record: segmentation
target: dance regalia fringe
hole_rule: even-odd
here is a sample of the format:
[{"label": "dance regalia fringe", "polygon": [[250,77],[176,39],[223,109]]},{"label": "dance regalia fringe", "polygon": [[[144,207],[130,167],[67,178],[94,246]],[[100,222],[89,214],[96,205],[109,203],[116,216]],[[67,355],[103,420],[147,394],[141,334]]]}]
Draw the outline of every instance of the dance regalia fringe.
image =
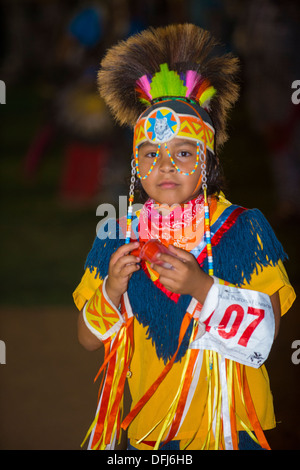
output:
[{"label": "dance regalia fringe", "polygon": [[[225,358],[213,351],[189,349],[189,345],[194,339],[198,331],[198,323],[195,318],[195,307],[197,302],[188,295],[174,295],[162,288],[158,280],[153,282],[145,268],[133,274],[128,287],[126,302],[122,301],[122,312],[126,321],[116,335],[105,342],[105,355],[104,362],[95,380],[103,373],[96,417],[86,437],[90,436],[89,449],[112,449],[116,439],[120,438],[121,427],[125,430],[154,393],[168,373],[175,362],[182,361],[182,374],[179,387],[165,417],[138,441],[146,443],[157,449],[174,438],[179,430],[190,404],[200,375],[201,367],[205,367],[207,376],[206,405],[208,420],[207,436],[201,448],[208,449],[213,440],[215,449],[238,449],[237,422],[258,443],[265,449],[269,448],[255,411],[248,385],[245,366]],[[258,209],[248,210],[238,206],[229,205],[211,227],[211,238],[214,260],[214,275],[232,284],[239,286],[250,281],[252,274],[265,266],[274,265],[287,258],[271,227]],[[158,358],[163,359],[165,366],[161,374],[127,416],[123,420],[123,396],[124,386],[134,348],[133,339],[133,315],[147,330],[147,335],[154,345]],[[120,226],[114,239],[96,239],[88,256],[85,267],[93,271],[96,267],[96,276],[104,279],[108,272],[109,261],[113,252],[124,243],[124,237],[120,235]],[[203,239],[198,246],[191,251],[204,271],[208,271],[206,245]],[[234,384],[236,384],[248,417],[247,424],[238,416],[235,409]],[[161,428],[159,437],[156,442],[147,442],[147,437],[159,424]],[[187,445],[196,437],[197,431]]]},{"label": "dance regalia fringe", "polygon": [[117,440],[119,441],[121,437],[120,432],[120,424],[122,419],[123,409],[123,400],[124,388],[127,375],[134,348],[133,335],[133,318],[132,313],[128,315],[122,299],[121,311],[124,316],[125,322],[117,333],[113,336],[104,341],[104,361],[95,378],[95,382],[102,373],[103,375],[99,390],[98,405],[96,416],[82,444],[83,445],[91,433],[90,448],[94,450],[101,450],[113,448]]}]

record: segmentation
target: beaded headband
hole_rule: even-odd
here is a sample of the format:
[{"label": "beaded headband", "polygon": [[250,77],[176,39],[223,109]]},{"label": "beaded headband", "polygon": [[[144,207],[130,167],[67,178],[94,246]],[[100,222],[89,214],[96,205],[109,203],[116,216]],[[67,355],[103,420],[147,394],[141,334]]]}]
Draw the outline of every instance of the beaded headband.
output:
[{"label": "beaded headband", "polygon": [[[207,149],[214,153],[214,130],[209,116],[205,110],[195,103],[191,103],[178,97],[172,97],[172,99],[168,98],[159,100],[144,112],[138,120],[134,130],[134,139],[133,146],[136,170],[138,177],[143,180],[147,178],[151,173],[157,161],[162,143],[163,144],[173,165],[178,172],[188,176],[193,174],[196,170],[201,159],[202,165],[205,164]],[[168,148],[168,142],[176,137],[197,142],[197,155],[194,168],[189,172],[183,172],[176,164]],[[146,175],[141,176],[139,169],[138,156],[138,149],[140,145],[147,141],[158,145],[156,155],[151,167]]]},{"label": "beaded headband", "polygon": [[210,118],[207,112],[197,104],[191,104],[184,101],[180,97],[171,99],[162,100],[147,109],[140,117],[135,125],[133,146],[134,150],[140,145],[146,141],[156,144],[161,144],[167,142],[176,137],[199,142],[205,142],[207,149],[214,153],[214,138],[215,132]]}]

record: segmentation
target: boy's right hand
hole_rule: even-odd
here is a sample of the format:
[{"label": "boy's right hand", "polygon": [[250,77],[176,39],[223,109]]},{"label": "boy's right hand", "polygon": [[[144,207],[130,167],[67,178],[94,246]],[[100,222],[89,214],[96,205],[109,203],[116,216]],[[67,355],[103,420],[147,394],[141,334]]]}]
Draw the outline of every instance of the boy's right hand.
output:
[{"label": "boy's right hand", "polygon": [[121,296],[127,291],[128,283],[133,273],[140,268],[139,264],[140,258],[130,254],[130,252],[139,246],[139,242],[131,242],[131,243],[123,245],[116,250],[111,257],[109,265],[108,276],[106,283],[106,293],[117,308],[120,304]]}]

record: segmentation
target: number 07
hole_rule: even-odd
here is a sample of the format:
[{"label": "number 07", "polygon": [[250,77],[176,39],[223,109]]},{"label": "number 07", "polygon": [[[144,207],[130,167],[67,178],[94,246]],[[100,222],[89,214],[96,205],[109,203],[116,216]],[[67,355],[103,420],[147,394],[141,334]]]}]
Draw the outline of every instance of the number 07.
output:
[{"label": "number 07", "polygon": [[[244,318],[244,310],[242,306],[238,304],[232,304],[226,309],[217,329],[218,334],[225,339],[228,339],[236,335]],[[251,336],[264,317],[264,310],[248,306],[247,314],[255,315],[256,317],[245,329],[238,341],[239,345],[246,347]],[[229,331],[224,331],[229,322],[233,312],[236,312],[236,317]],[[210,331],[211,327],[209,324],[214,312],[204,321],[206,326],[206,330]]]}]

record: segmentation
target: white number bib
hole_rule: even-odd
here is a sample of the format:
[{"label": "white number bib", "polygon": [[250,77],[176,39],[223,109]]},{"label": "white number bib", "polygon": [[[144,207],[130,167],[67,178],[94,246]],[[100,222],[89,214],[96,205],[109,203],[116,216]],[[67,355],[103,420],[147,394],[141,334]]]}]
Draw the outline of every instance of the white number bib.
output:
[{"label": "white number bib", "polygon": [[255,291],[217,284],[213,284],[208,294],[200,314],[199,321],[199,331],[197,336],[190,346],[193,349],[200,349],[213,350],[219,353],[226,358],[231,359],[242,364],[257,368],[263,364],[268,356],[274,339],[275,323],[273,311],[270,299],[268,295]]}]

